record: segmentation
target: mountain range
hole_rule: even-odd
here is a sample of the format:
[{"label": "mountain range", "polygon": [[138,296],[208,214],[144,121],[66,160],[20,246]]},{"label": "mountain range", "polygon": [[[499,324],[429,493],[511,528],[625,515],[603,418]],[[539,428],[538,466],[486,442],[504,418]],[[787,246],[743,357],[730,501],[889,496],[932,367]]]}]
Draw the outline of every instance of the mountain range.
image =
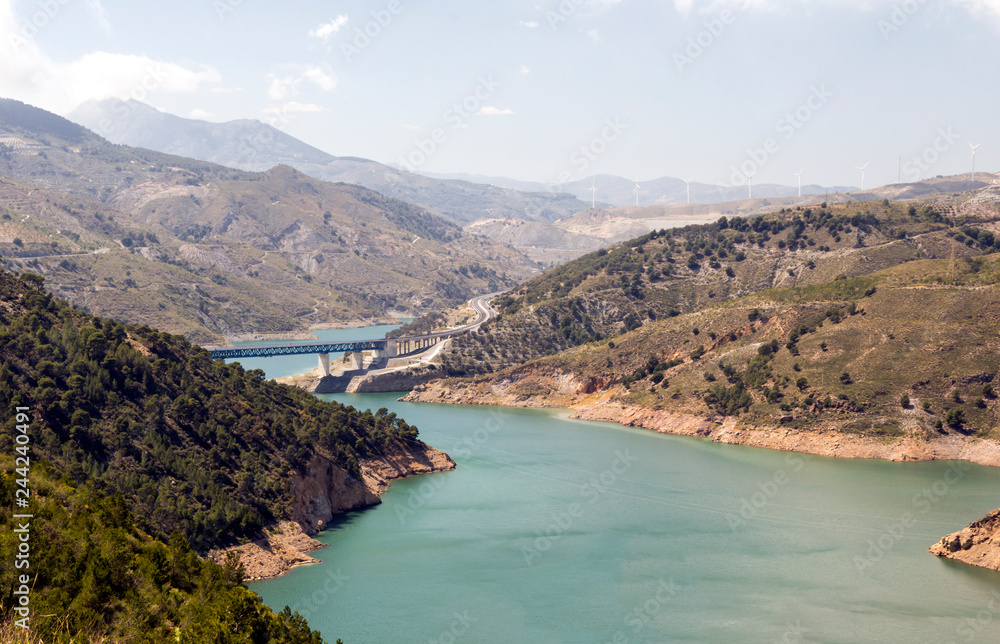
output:
[{"label": "mountain range", "polygon": [[165,113],[138,101],[107,100],[85,103],[68,115],[69,119],[90,129],[112,142],[183,156],[250,171],[263,171],[280,164],[287,165],[317,179],[360,185],[401,200],[418,205],[461,225],[486,217],[504,217],[551,222],[584,209],[586,203],[564,192],[552,192],[543,187],[536,190],[526,191],[459,180],[441,180],[394,168],[368,159],[334,156],[296,139],[268,124],[255,120],[241,120],[219,123],[184,118]]},{"label": "mountain range", "polygon": [[157,326],[201,342],[220,342],[223,338],[251,332],[301,332],[313,325],[348,325],[388,319],[389,314],[410,315],[516,284],[538,270],[533,262],[509,246],[464,232],[459,226],[424,209],[359,186],[318,180],[283,164],[262,173],[238,170],[202,161],[112,143],[67,119],[16,101],[0,100],[0,251],[11,268],[42,273],[53,291],[93,312]]},{"label": "mountain range", "polygon": [[[688,200],[688,183],[681,178],[663,177],[638,181],[614,175],[598,174],[558,185],[512,179],[507,177],[488,176],[460,173],[424,173],[425,175],[441,179],[460,180],[525,191],[556,190],[572,194],[582,201],[601,206],[636,206],[635,186],[639,185],[638,206],[697,204],[713,204],[746,199],[749,191],[745,185],[730,186],[690,181],[690,200]],[[753,185],[753,192],[758,198],[793,197],[798,195],[798,187],[764,183]],[[819,195],[827,196],[838,193],[856,191],[857,187],[845,186],[823,186],[815,184],[802,185],[802,196]]]},{"label": "mountain range", "polygon": [[316,178],[358,184],[429,209],[475,233],[512,246],[543,265],[554,266],[590,251],[655,230],[712,221],[720,216],[745,216],[769,213],[776,207],[790,207],[880,199],[899,200],[933,197],[987,185],[964,176],[931,179],[861,191],[852,186],[803,185],[800,197],[798,187],[770,184],[754,184],[752,200],[745,185],[724,186],[692,181],[689,185],[680,178],[666,177],[639,181],[638,208],[634,180],[607,174],[593,175],[559,185],[471,174],[414,173],[365,159],[333,156],[257,120],[244,120],[216,123],[173,116],[136,101],[108,100],[84,104],[68,116],[117,142],[200,159],[247,170],[263,170],[284,163]]}]

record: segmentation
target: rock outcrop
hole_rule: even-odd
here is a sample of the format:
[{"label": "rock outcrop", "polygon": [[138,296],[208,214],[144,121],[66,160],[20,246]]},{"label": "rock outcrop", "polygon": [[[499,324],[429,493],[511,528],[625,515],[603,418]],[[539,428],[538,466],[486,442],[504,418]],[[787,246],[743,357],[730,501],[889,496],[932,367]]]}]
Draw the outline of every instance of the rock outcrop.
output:
[{"label": "rock outcrop", "polygon": [[387,452],[376,459],[365,459],[360,462],[361,480],[326,457],[316,454],[310,462],[305,475],[292,478],[293,504],[290,521],[267,527],[254,541],[238,546],[210,551],[208,557],[220,563],[224,561],[228,552],[235,552],[239,557],[248,580],[268,579],[283,574],[295,566],[319,561],[306,554],[324,545],[310,536],[324,529],[334,515],[379,504],[381,494],[389,485],[391,481],[415,475],[452,470],[456,464],[447,454],[421,443],[413,443]]},{"label": "rock outcrop", "polygon": [[310,462],[306,474],[300,477],[295,475],[292,480],[292,491],[294,502],[291,514],[292,520],[300,524],[307,533],[315,533],[325,528],[327,522],[336,514],[373,505],[380,503],[379,490],[370,487],[324,456],[315,455]]},{"label": "rock outcrop", "polygon": [[935,555],[994,570],[1000,570],[1000,508],[960,531],[947,535],[929,549]]},{"label": "rock outcrop", "polygon": [[318,560],[306,554],[323,546],[323,544],[307,535],[298,523],[291,521],[284,521],[264,531],[260,537],[249,543],[235,547],[210,551],[207,556],[218,563],[223,564],[228,552],[236,552],[243,566],[246,580],[251,581],[272,578],[283,574],[296,565],[319,562]]}]

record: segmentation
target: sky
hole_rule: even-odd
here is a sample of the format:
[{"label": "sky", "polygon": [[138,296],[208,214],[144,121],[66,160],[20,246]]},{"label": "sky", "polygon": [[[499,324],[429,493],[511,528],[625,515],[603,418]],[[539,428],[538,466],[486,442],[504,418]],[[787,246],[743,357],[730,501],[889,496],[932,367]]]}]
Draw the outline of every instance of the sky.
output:
[{"label": "sky", "polygon": [[511,0],[487,3],[452,0],[346,0],[342,1],[176,0],[169,3],[116,0],[0,0],[0,94],[65,115],[87,99],[133,98],[180,116],[217,121],[248,118],[262,120],[333,155],[364,157],[418,171],[503,176],[555,184],[605,173],[641,180],[669,176],[716,184],[774,183],[795,185],[799,171],[804,184],[847,185],[867,187],[971,171],[973,144],[977,144],[976,169],[1000,172],[1000,0]]}]

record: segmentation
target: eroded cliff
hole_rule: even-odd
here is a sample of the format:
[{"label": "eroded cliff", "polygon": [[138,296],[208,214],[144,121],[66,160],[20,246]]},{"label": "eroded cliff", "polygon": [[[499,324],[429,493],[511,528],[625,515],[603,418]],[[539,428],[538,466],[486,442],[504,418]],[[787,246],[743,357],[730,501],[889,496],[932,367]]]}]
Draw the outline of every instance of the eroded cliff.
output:
[{"label": "eroded cliff", "polygon": [[945,536],[937,543],[930,547],[930,551],[935,555],[994,570],[1000,570],[1000,509],[998,509],[960,531]]},{"label": "eroded cliff", "polygon": [[360,462],[361,480],[323,455],[314,455],[304,475],[292,478],[293,503],[290,520],[268,527],[252,542],[238,546],[210,551],[209,557],[221,563],[229,552],[234,552],[239,556],[248,580],[268,579],[283,574],[295,566],[319,561],[306,554],[324,545],[310,536],[323,530],[335,515],[372,506],[381,503],[381,494],[392,481],[415,475],[452,470],[456,464],[447,454],[418,442],[388,450],[377,458],[365,459]]}]

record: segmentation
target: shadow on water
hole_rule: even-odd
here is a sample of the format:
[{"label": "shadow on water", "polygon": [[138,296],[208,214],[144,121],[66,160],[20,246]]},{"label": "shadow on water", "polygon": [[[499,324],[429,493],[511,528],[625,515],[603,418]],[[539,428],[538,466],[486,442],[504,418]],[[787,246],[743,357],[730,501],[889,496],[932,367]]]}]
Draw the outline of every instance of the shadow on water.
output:
[{"label": "shadow on water", "polygon": [[354,510],[347,512],[334,515],[325,525],[322,531],[312,536],[321,540],[327,544],[336,534],[348,528],[361,518],[362,513],[378,506],[373,506],[359,510]]}]

